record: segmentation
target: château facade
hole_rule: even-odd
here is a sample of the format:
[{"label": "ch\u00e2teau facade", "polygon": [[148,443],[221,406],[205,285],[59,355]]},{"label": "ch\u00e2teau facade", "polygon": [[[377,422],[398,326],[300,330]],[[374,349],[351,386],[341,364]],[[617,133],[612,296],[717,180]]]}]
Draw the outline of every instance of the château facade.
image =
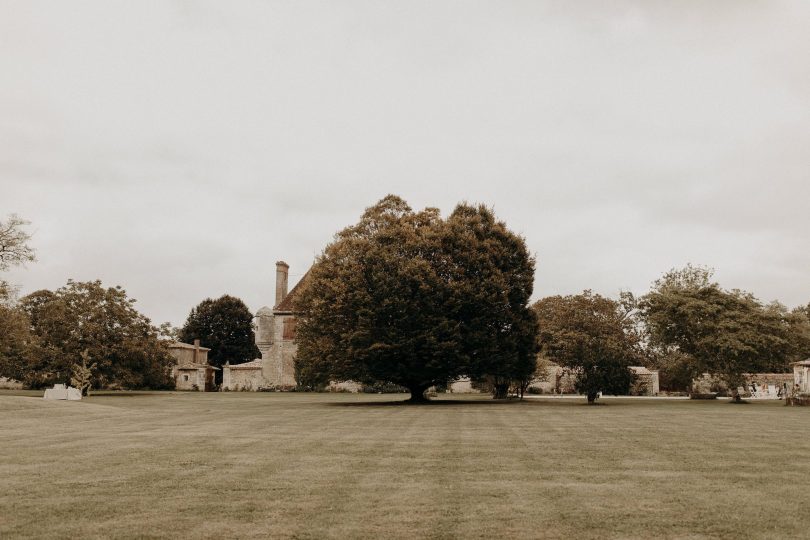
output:
[{"label": "ch\u00e2teau facade", "polygon": [[289,265],[283,261],[277,261],[276,269],[275,305],[272,309],[266,306],[259,309],[256,314],[256,344],[262,356],[250,362],[223,366],[223,390],[253,390],[268,389],[289,390],[296,386],[294,363],[297,347],[295,339],[297,300],[308,273],[288,292]]}]

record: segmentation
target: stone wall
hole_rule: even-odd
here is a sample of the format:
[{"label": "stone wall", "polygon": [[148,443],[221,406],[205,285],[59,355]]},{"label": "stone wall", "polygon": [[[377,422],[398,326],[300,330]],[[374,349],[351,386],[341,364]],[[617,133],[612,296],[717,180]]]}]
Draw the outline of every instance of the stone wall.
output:
[{"label": "stone wall", "polygon": [[810,394],[810,365],[806,361],[801,362],[794,363],[793,384],[799,387],[799,391],[801,392]]},{"label": "stone wall", "polygon": [[10,389],[14,390],[19,389],[23,389],[24,387],[23,383],[19,381],[5,377],[0,377],[0,389]]},{"label": "stone wall", "polygon": [[234,368],[234,366],[230,366],[230,378],[229,383],[226,387],[230,390],[245,390],[254,391],[259,390],[262,386],[262,372],[261,368],[254,369]]},{"label": "stone wall", "polygon": [[544,376],[535,380],[530,384],[530,388],[534,388],[544,394],[572,394],[576,393],[574,388],[575,378],[568,370],[556,364],[549,363],[545,370]]},{"label": "stone wall", "polygon": [[176,383],[175,388],[178,390],[195,390],[204,391],[205,387],[205,382],[204,371],[201,369],[185,369],[181,370],[178,370],[175,379]]},{"label": "stone wall", "polygon": [[[745,385],[743,388],[743,396],[749,396],[752,392],[752,385],[755,385],[759,392],[771,386],[777,390],[791,389],[794,381],[794,375],[791,373],[754,373],[752,374],[744,374]],[[692,382],[692,387],[693,393],[704,394],[715,392],[723,394],[730,394],[730,390],[726,384],[718,377],[705,373],[703,375]],[[777,396],[775,392],[772,396],[775,400]]]},{"label": "stone wall", "polygon": [[186,344],[181,344],[177,343],[169,346],[169,353],[175,358],[176,364],[180,365],[196,363],[201,364],[208,364],[208,349],[201,347],[197,350],[197,355],[195,360],[194,350],[193,346]]},{"label": "stone wall", "polygon": [[327,386],[327,390],[333,392],[345,392],[358,393],[362,391],[362,385],[354,381],[335,382],[333,381]]},{"label": "stone wall", "polygon": [[277,388],[292,388],[296,386],[294,361],[297,350],[297,345],[294,341],[294,334],[285,336],[284,330],[285,324],[289,325],[296,318],[291,314],[276,314],[273,318],[273,341],[267,352],[267,357],[262,356],[263,364],[262,376],[266,380],[268,385]]}]

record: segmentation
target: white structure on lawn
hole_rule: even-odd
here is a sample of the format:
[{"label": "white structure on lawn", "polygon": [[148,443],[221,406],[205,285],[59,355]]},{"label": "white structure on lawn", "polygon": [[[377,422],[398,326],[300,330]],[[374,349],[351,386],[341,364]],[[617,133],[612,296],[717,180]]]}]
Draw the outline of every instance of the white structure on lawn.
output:
[{"label": "white structure on lawn", "polygon": [[62,384],[55,384],[53,388],[49,389],[46,389],[44,394],[43,399],[48,400],[75,400],[77,401],[82,399],[82,395],[80,390],[76,388]]}]

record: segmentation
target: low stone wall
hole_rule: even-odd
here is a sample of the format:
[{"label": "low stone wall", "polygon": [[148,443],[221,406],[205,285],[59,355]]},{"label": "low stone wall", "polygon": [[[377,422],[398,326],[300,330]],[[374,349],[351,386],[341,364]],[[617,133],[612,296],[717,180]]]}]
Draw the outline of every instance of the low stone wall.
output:
[{"label": "low stone wall", "polygon": [[261,369],[234,369],[231,366],[230,373],[230,379],[227,388],[228,390],[239,391],[257,391],[261,385],[262,377]]},{"label": "low stone wall", "polygon": [[349,380],[349,381],[340,382],[330,381],[329,385],[327,386],[327,390],[331,392],[339,392],[358,393],[362,391],[362,385],[354,381]]},{"label": "low stone wall", "polygon": [[[779,399],[784,396],[785,391],[793,387],[793,373],[753,373],[742,375],[746,383],[741,388],[743,397],[752,397],[760,398]],[[732,395],[732,390],[718,377],[705,373],[692,381],[692,393],[707,393],[714,392],[723,395]],[[754,388],[756,388],[756,395],[754,395]],[[769,392],[772,387],[773,392]]]},{"label": "low stone wall", "polygon": [[20,390],[24,388],[24,384],[19,381],[5,377],[0,377],[0,389]]}]

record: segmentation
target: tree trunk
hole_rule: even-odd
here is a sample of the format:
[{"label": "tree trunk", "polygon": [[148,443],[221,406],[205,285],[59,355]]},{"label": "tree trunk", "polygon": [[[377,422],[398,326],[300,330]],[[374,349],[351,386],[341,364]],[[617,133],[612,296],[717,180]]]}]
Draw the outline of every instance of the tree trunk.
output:
[{"label": "tree trunk", "polygon": [[595,404],[595,402],[598,396],[598,392],[588,392],[587,394],[587,398],[588,404]]},{"label": "tree trunk", "polygon": [[429,399],[425,397],[424,393],[429,386],[422,384],[415,383],[413,384],[408,384],[407,387],[409,389],[411,396],[407,401],[409,403],[425,403],[429,402]]},{"label": "tree trunk", "polygon": [[498,383],[493,385],[493,395],[494,399],[506,399],[508,395],[509,383]]}]

